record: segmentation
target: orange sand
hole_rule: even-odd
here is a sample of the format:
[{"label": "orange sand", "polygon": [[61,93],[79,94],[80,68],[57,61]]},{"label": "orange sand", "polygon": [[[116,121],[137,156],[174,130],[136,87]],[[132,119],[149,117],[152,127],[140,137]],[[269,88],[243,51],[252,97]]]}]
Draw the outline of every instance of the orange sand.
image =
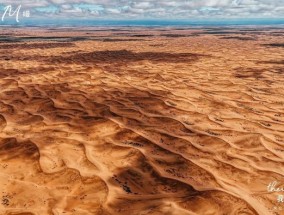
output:
[{"label": "orange sand", "polygon": [[[7,37],[14,40],[0,42],[0,199],[0,214],[27,215],[35,214],[98,215],[116,214],[127,215],[178,215],[279,214],[284,213],[284,203],[277,203],[277,193],[267,192],[267,185],[273,181],[284,182],[284,68],[283,29],[143,29],[135,28],[107,29],[102,28],[68,29],[11,29],[3,29],[1,38]],[[275,206],[282,206],[283,210],[275,210]]]}]

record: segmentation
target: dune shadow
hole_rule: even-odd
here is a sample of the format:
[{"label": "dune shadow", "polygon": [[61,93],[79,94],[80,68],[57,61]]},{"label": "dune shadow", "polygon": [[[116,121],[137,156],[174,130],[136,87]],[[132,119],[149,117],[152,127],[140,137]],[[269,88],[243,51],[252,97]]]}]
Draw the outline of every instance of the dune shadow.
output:
[{"label": "dune shadow", "polygon": [[82,37],[78,36],[74,37],[66,37],[48,36],[39,36],[41,37],[33,36],[23,36],[19,37],[11,36],[0,36],[0,43],[8,43],[27,42],[31,42],[46,41],[65,42],[71,42],[82,41],[91,40],[91,38],[89,37]]},{"label": "dune shadow", "polygon": [[[1,68],[0,71],[0,78],[13,77],[24,75],[41,74],[53,71],[55,71],[56,70],[52,67],[45,67],[41,66],[39,67],[34,67],[18,69],[9,69]],[[5,60],[11,60],[7,56]],[[1,60],[1,56],[0,58]]]},{"label": "dune shadow", "polygon": [[0,42],[0,50],[15,49],[29,49],[27,50],[34,49],[44,49],[61,48],[74,47],[75,45],[74,43],[66,42],[67,43],[59,42],[55,42],[53,43],[9,43],[1,44]]},{"label": "dune shadow", "polygon": [[236,40],[249,41],[256,40],[256,38],[250,37],[242,37],[233,36],[229,37],[222,37],[219,39],[226,39],[227,40],[232,39]]},{"label": "dune shadow", "polygon": [[266,64],[274,64],[283,65],[284,64],[284,60],[277,60],[279,61],[275,60],[270,60],[272,61],[257,61],[257,63]]},{"label": "dune shadow", "polygon": [[87,53],[81,53],[75,52],[65,56],[56,56],[46,60],[46,61],[57,63],[80,63],[78,64],[85,63],[127,63],[140,61],[144,61],[146,60],[151,62],[178,63],[184,63],[188,62],[191,63],[196,61],[203,57],[209,57],[205,55],[193,53],[177,53],[155,52],[134,52],[126,50],[119,50],[115,51],[98,51]]},{"label": "dune shadow", "polygon": [[284,43],[271,43],[269,44],[264,44],[264,46],[271,47],[275,47],[284,48]]},{"label": "dune shadow", "polygon": [[235,74],[234,74],[236,78],[245,78],[243,79],[250,78],[255,78],[257,79],[264,78],[263,73],[267,70],[265,69],[249,68],[238,68],[236,69],[235,70]]}]

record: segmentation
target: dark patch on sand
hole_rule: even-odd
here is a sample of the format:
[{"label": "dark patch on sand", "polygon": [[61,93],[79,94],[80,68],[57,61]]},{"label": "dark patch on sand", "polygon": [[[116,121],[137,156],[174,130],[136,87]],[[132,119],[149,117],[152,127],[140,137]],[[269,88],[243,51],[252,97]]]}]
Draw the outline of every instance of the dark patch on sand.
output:
[{"label": "dark patch on sand", "polygon": [[269,44],[264,44],[264,46],[275,47],[279,47],[284,48],[284,43],[271,43]]},{"label": "dark patch on sand", "polygon": [[125,63],[141,61],[147,60],[153,62],[181,63],[190,62],[194,62],[203,57],[207,57],[209,56],[199,54],[191,53],[177,53],[155,52],[138,52],[138,53],[126,50],[120,50],[116,51],[98,51],[87,53],[76,53],[76,51],[73,55],[67,56],[56,56],[48,60],[55,63],[60,63],[60,62],[64,63],[68,62],[73,63],[104,63],[102,64],[111,63]]},{"label": "dark patch on sand", "polygon": [[151,44],[148,46],[155,47],[164,47],[166,45],[162,44]]},{"label": "dark patch on sand", "polygon": [[280,61],[273,60],[271,61],[257,61],[257,63],[266,64],[280,64],[280,65],[284,64],[284,60],[278,60]]},{"label": "dark patch on sand", "polygon": [[266,71],[265,69],[249,68],[240,68],[236,69],[235,77],[240,78],[254,78],[258,79],[263,78],[263,75],[262,74]]},{"label": "dark patch on sand", "polygon": [[37,146],[33,143],[29,141],[19,143],[16,138],[8,138],[0,141],[0,155],[6,155],[7,159],[11,159],[14,157],[31,157],[38,156],[38,150]]},{"label": "dark patch on sand", "polygon": [[[284,72],[284,68],[282,67],[276,67],[271,70],[271,71],[277,74],[282,74],[283,76]],[[283,62],[283,64],[284,64],[284,63]]]},{"label": "dark patch on sand", "polygon": [[156,35],[148,35],[144,34],[146,35],[142,34],[138,34],[136,35],[131,35],[131,37],[154,37]]},{"label": "dark patch on sand", "polygon": [[213,35],[217,35],[232,34],[240,34],[240,32],[236,31],[209,31],[205,32],[201,32],[200,34],[206,34]]},{"label": "dark patch on sand", "polygon": [[124,42],[139,41],[146,41],[143,39],[114,39],[109,38],[101,40],[104,42]]},{"label": "dark patch on sand", "polygon": [[67,43],[59,42],[55,42],[53,43],[17,43],[13,44],[11,43],[5,44],[1,44],[0,42],[0,49],[48,49],[55,48],[70,47],[74,47],[74,43],[65,42]]},{"label": "dark patch on sand", "polygon": [[256,40],[256,38],[250,37],[243,37],[233,36],[231,37],[222,37],[219,39],[226,39],[226,40],[228,39],[232,39],[245,41],[249,41]]},{"label": "dark patch on sand", "polygon": [[168,37],[176,38],[185,37],[196,36],[198,35],[191,34],[187,35],[181,34],[162,34],[159,36]]},{"label": "dark patch on sand", "polygon": [[38,41],[51,41],[66,42],[70,42],[81,41],[90,40],[93,38],[87,37],[36,37],[32,36],[26,37],[19,37],[3,36],[5,37],[0,37],[0,43],[10,43],[21,42]]},{"label": "dark patch on sand", "polygon": [[[54,71],[54,68],[52,67],[32,67],[34,68],[30,68],[24,69],[26,68],[18,69],[8,69],[0,68],[0,78],[11,77],[19,76],[23,75],[40,74],[46,73],[49,72]],[[7,60],[10,58],[6,57],[6,61]]]}]

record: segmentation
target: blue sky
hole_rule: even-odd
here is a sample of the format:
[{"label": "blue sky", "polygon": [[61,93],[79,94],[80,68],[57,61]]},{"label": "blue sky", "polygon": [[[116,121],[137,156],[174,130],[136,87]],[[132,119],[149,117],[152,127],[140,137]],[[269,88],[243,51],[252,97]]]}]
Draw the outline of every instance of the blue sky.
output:
[{"label": "blue sky", "polygon": [[165,0],[161,1],[157,0],[87,0],[80,1],[76,0],[0,0],[0,8],[6,5],[11,5],[16,6],[21,4],[23,9],[30,9],[32,17],[63,18],[80,18],[125,19],[193,19],[204,18],[208,19],[237,18],[284,18],[284,0],[174,0]]}]

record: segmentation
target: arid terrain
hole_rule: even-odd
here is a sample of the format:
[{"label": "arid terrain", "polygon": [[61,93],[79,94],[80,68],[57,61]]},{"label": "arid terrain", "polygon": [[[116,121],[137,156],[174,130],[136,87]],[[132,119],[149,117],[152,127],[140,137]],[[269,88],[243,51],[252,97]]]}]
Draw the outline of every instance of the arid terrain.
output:
[{"label": "arid terrain", "polygon": [[1,28],[0,41],[0,214],[7,215],[175,215],[215,215],[284,214],[284,204],[278,198],[283,192],[269,192],[267,186],[274,181],[278,182],[278,187],[284,187],[284,28],[262,27],[244,28],[119,28]]}]

